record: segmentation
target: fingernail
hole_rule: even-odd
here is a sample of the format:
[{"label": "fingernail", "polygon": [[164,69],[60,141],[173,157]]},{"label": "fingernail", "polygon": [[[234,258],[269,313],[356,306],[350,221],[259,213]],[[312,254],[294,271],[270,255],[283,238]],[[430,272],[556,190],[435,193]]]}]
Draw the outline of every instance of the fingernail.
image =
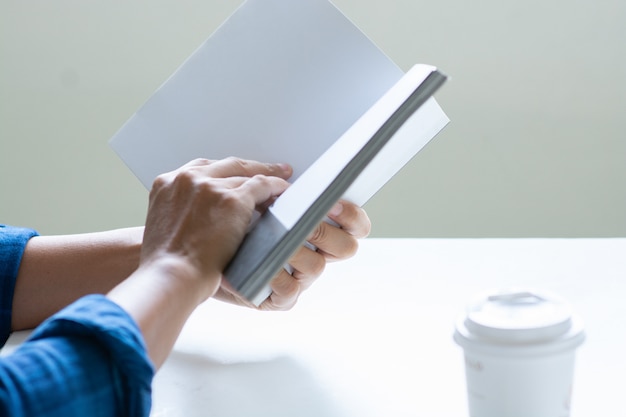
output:
[{"label": "fingernail", "polygon": [[343,204],[340,202],[338,202],[332,207],[328,214],[334,217],[340,215],[343,210]]},{"label": "fingernail", "polygon": [[287,173],[290,173],[292,169],[290,165],[285,163],[278,163],[277,166],[282,170]]}]

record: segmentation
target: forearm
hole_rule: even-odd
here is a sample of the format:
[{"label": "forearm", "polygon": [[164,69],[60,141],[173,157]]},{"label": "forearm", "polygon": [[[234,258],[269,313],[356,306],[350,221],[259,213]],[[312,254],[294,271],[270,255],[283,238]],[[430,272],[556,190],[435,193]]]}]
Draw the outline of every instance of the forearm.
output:
[{"label": "forearm", "polygon": [[168,356],[185,322],[197,306],[215,293],[219,285],[221,275],[219,271],[203,276],[199,276],[196,271],[185,262],[180,261],[175,257],[162,257],[139,268],[128,278],[108,293],[107,297],[121,307],[134,319],[141,331],[150,358],[157,370]]},{"label": "forearm", "polygon": [[60,236],[40,236],[31,239],[26,247],[18,274],[13,301],[12,328],[16,330],[32,328],[57,311],[84,295],[96,293],[105,294],[131,274],[137,268],[143,233],[143,228],[128,228],[96,233]]}]

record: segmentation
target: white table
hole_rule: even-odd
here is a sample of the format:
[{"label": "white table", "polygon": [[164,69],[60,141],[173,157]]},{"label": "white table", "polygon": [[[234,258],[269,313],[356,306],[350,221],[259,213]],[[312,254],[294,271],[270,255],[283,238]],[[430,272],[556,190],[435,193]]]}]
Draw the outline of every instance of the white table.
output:
[{"label": "white table", "polygon": [[[467,416],[462,350],[452,340],[455,319],[471,296],[486,289],[525,285],[550,290],[568,299],[586,322],[587,340],[578,352],[572,417],[625,415],[623,400],[626,388],[626,239],[366,239],[354,259],[330,265],[321,279],[305,293],[293,311],[276,313],[258,312],[211,301],[200,307],[188,322],[173,352],[155,379],[153,417],[248,417],[252,416],[293,417]],[[23,333],[14,335],[5,351],[23,339]]]},{"label": "white table", "polygon": [[184,330],[171,357],[155,379],[153,417],[203,416],[238,417],[261,416],[359,417],[402,416],[467,416],[462,350],[452,340],[454,322],[471,296],[488,288],[528,286],[554,291],[570,301],[586,322],[588,339],[578,352],[572,416],[610,416],[625,413],[623,399],[626,387],[626,239],[492,239],[474,240],[452,239],[370,239],[363,241],[358,255],[349,261],[330,265],[322,278],[302,298],[292,312],[262,313],[211,302],[198,309]]}]

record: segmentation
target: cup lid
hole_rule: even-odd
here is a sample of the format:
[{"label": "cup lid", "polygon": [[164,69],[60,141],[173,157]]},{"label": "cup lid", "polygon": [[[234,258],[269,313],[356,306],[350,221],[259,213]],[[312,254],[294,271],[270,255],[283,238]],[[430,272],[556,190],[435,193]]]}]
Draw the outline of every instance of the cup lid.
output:
[{"label": "cup lid", "polygon": [[492,292],[481,296],[468,305],[466,313],[457,325],[457,330],[455,338],[460,345],[474,344],[514,345],[544,344],[553,341],[562,341],[578,335],[580,340],[575,345],[582,341],[582,330],[579,322],[574,322],[575,317],[569,304],[558,296],[543,291],[527,289],[512,289]]}]

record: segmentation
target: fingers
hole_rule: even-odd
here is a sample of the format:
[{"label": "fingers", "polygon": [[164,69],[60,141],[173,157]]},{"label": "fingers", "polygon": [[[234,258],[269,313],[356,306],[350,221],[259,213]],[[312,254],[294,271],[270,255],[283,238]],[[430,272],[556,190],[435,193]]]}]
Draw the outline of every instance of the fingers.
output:
[{"label": "fingers", "polygon": [[272,294],[258,307],[263,310],[287,310],[291,308],[295,305],[302,290],[299,281],[282,268],[278,275],[272,280],[271,284]]},{"label": "fingers", "polygon": [[251,178],[247,179],[241,183],[238,189],[242,198],[251,198],[254,205],[256,207],[267,204],[285,191],[290,184],[282,178],[274,176],[256,175]]},{"label": "fingers", "polygon": [[330,211],[327,216],[334,221],[344,230],[353,236],[358,239],[367,237],[371,230],[371,222],[365,211],[360,207],[352,203],[345,201],[339,201]]},{"label": "fingers", "polygon": [[[162,176],[155,183],[169,188],[172,196],[183,197],[188,194],[176,192],[177,188],[186,192],[193,190],[205,203],[201,212],[213,214],[204,216],[189,215],[195,219],[201,218],[205,227],[211,229],[211,233],[200,233],[220,243],[209,242],[203,253],[225,253],[218,265],[226,264],[243,238],[253,208],[261,209],[285,191],[289,184],[286,180],[292,175],[292,168],[284,164],[269,164],[235,158],[216,161],[199,159],[190,162],[177,170]],[[342,201],[333,207],[328,215],[337,225],[322,222],[307,239],[317,250],[301,247],[289,261],[293,269],[293,275],[282,269],[271,283],[272,294],[259,308],[267,310],[283,310],[291,308],[296,302],[301,292],[308,288],[323,271],[327,261],[347,258],[353,255],[358,247],[357,239],[365,237],[370,233],[371,223],[365,211],[350,202]],[[188,198],[172,198],[168,201],[179,201],[180,209],[173,208],[171,212],[182,213],[187,206]],[[245,300],[232,295],[230,291],[222,289],[222,296],[238,304],[245,304]],[[176,222],[179,216],[168,216],[176,225],[190,227],[184,222]],[[183,253],[197,251],[194,244],[191,249],[180,250]],[[178,187],[168,187],[173,181],[179,183]]]},{"label": "fingers", "polygon": [[185,190],[203,184],[213,191],[217,188],[222,187],[229,189],[237,189],[236,195],[248,203],[252,200],[257,210],[262,211],[273,202],[275,198],[287,189],[286,179],[292,175],[292,168],[286,164],[273,164],[247,160],[232,157],[221,160],[195,159],[175,170],[158,176],[153,183],[152,191],[157,191],[172,182],[186,183]]},{"label": "fingers", "polygon": [[205,174],[215,178],[224,178],[236,176],[251,177],[258,175],[274,176],[287,179],[292,175],[293,171],[288,164],[266,163],[232,157],[223,159],[215,161],[204,159],[197,159],[192,161],[180,168],[181,170],[188,169],[197,169],[203,171]]},{"label": "fingers", "polygon": [[317,250],[324,255],[328,261],[332,261],[349,258],[355,254],[358,248],[358,239],[366,237],[369,233],[371,228],[371,224],[369,218],[363,209],[349,202],[342,201],[333,207],[328,215],[330,219],[336,222],[338,226],[332,225],[326,222],[320,223],[312,233],[307,240],[319,249]]},{"label": "fingers", "polygon": [[288,262],[294,271],[290,274],[282,269],[272,281],[270,285],[272,290],[271,296],[258,307],[263,310],[286,310],[291,308],[297,301],[301,293],[310,287],[323,272],[326,264],[326,260],[323,254],[309,248],[303,246],[298,251]]},{"label": "fingers", "polygon": [[291,308],[297,301],[300,294],[315,282],[324,270],[327,261],[344,259],[353,255],[358,249],[358,238],[366,237],[370,233],[371,225],[369,218],[363,209],[349,202],[343,201],[333,207],[328,215],[338,226],[323,222],[317,227],[307,240],[316,247],[317,251],[303,245],[289,261],[294,273],[290,274],[283,270],[271,282],[272,294],[259,308],[265,310],[285,310]]},{"label": "fingers", "polygon": [[292,275],[294,279],[298,280],[301,289],[305,290],[324,272],[326,265],[325,255],[317,251],[306,246],[301,246],[295,254],[289,259],[289,264],[293,269]]},{"label": "fingers", "polygon": [[[259,209],[285,191],[289,184],[283,177],[287,175],[289,170],[284,165],[272,164],[264,164],[232,158],[224,161],[195,160],[177,170],[161,175],[155,180],[150,194],[149,207],[142,251],[144,259],[155,259],[160,253],[182,253],[190,263],[195,264],[197,272],[206,271],[210,274],[224,267],[232,256],[243,238],[256,209]],[[264,175],[267,173],[275,173],[282,176]],[[215,176],[228,174],[227,178]]]},{"label": "fingers", "polygon": [[299,279],[290,274],[286,270],[282,269],[272,281],[270,285],[272,291],[270,296],[258,307],[263,310],[287,310],[291,308],[296,304],[301,293],[313,282],[314,278],[312,278],[308,281]]}]

